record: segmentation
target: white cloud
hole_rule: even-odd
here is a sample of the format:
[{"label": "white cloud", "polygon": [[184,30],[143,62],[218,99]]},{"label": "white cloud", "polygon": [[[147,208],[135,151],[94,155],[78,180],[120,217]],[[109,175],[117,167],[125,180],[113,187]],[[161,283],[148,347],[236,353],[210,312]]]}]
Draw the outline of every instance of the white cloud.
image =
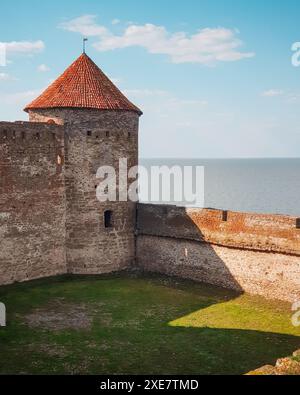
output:
[{"label": "white cloud", "polygon": [[0,81],[8,81],[12,79],[12,78],[9,74],[5,73],[0,73]]},{"label": "white cloud", "polygon": [[39,72],[46,72],[50,71],[50,69],[47,65],[43,64],[39,65],[37,69],[38,69]]},{"label": "white cloud", "polygon": [[11,93],[1,92],[0,90],[0,101],[1,105],[0,110],[0,119],[4,121],[15,121],[16,119],[21,120],[28,120],[28,115],[23,110],[25,106],[29,104],[32,100],[39,96],[42,90],[29,90],[27,91],[23,91]]},{"label": "white cloud", "polygon": [[104,27],[96,24],[95,20],[97,16],[91,15],[84,15],[82,16],[60,24],[60,27],[65,30],[82,34],[82,35],[87,37],[96,36],[102,36],[107,34],[108,30]]},{"label": "white cloud", "polygon": [[4,42],[0,42],[0,44],[5,46],[7,54],[14,54],[18,53],[33,54],[38,53],[44,50],[45,46],[44,42],[40,40],[38,41],[33,42],[27,41],[20,41]]},{"label": "white cloud", "polygon": [[155,104],[159,101],[158,109],[162,110],[163,108],[166,113],[176,108],[185,109],[197,108],[201,108],[209,103],[205,100],[199,99],[194,100],[177,98],[178,97],[167,91],[156,89],[158,90],[144,89],[136,89],[134,90],[123,90],[123,94],[131,99],[132,101],[140,103],[142,107],[144,106],[148,107],[149,106],[157,108]]},{"label": "white cloud", "polygon": [[161,90],[141,89],[132,89],[128,90],[124,90],[123,92],[125,96],[130,96],[131,98],[138,99],[144,99],[150,97],[157,96],[162,97],[166,97],[170,94],[166,91]]},{"label": "white cloud", "polygon": [[113,19],[112,21],[112,25],[116,25],[120,23],[121,21],[120,20],[116,18],[117,19]]},{"label": "white cloud", "polygon": [[290,103],[296,103],[298,104],[300,100],[300,94],[298,93],[289,93],[287,96],[287,101]]},{"label": "white cloud", "polygon": [[[232,109],[226,102],[218,104],[211,102],[206,102],[205,97],[195,97],[191,98],[179,97],[173,93],[159,90],[143,89],[124,91],[128,96],[145,113],[141,119],[141,131],[140,154],[142,158],[197,158],[264,157],[279,157],[297,156],[297,149],[300,143],[300,139],[297,112],[293,111],[288,116],[285,112],[283,105],[277,114],[258,114],[256,109],[244,111],[240,108]],[[283,143],[282,130],[286,130],[289,136]]]},{"label": "white cloud", "polygon": [[25,91],[7,94],[0,94],[0,96],[1,102],[10,105],[14,105],[19,106],[23,108],[26,105],[31,101],[40,95],[41,91],[39,90],[27,90],[29,91]]},{"label": "white cloud", "polygon": [[274,97],[281,96],[285,93],[281,90],[276,89],[272,89],[270,90],[264,91],[262,94],[263,97]]},{"label": "white cloud", "polygon": [[254,52],[242,52],[238,49],[242,48],[243,43],[238,37],[238,31],[220,27],[216,28],[205,28],[200,30],[196,33],[191,35],[185,32],[169,33],[165,27],[148,23],[144,25],[130,24],[124,31],[122,35],[116,35],[104,26],[97,24],[95,15],[85,15],[61,24],[60,27],[68,31],[80,33],[86,36],[91,36],[99,39],[93,46],[99,51],[107,51],[135,46],[145,48],[150,54],[163,54],[168,55],[173,63],[197,63],[209,65],[219,62],[227,62],[236,61],[255,56]]}]

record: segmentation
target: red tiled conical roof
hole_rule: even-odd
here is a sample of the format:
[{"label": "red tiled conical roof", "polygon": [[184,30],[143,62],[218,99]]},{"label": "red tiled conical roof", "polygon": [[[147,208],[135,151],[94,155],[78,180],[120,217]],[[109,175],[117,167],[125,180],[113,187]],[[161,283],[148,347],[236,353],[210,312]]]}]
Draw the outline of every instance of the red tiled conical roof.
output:
[{"label": "red tiled conical roof", "polygon": [[25,108],[25,111],[36,109],[63,108],[84,108],[104,110],[121,110],[134,111],[141,115],[141,110],[131,103],[98,67],[86,54],[82,54],[63,74],[36,99]]}]

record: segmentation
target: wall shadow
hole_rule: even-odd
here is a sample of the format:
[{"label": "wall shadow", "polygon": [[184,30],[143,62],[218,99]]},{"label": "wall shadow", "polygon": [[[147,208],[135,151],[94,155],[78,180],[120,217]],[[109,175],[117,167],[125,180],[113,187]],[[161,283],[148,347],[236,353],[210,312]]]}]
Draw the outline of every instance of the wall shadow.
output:
[{"label": "wall shadow", "polygon": [[[259,368],[265,365],[275,365],[277,360],[292,355],[300,346],[300,337],[275,333],[247,330],[203,328],[173,328],[173,334],[174,338],[184,336],[188,339],[185,351],[197,365],[196,369],[186,364],[178,358],[178,374],[222,375],[243,375]],[[188,371],[186,365],[191,367]],[[192,347],[189,345],[192,339]]]},{"label": "wall shadow", "polygon": [[[138,208],[138,263],[144,272],[158,273],[174,277],[188,279],[201,283],[201,293],[207,284],[223,288],[215,298],[203,295],[203,299],[194,310],[182,312],[182,317],[197,311],[203,312],[210,306],[236,299],[246,292],[211,245],[205,241],[205,237],[200,228],[187,213],[184,207],[169,206],[148,204],[140,204]],[[185,353],[189,354],[199,369],[187,371],[188,362],[178,353],[176,374],[245,374],[262,366],[268,364],[274,365],[279,358],[292,355],[295,350],[300,348],[300,331],[299,337],[294,335],[255,330],[252,325],[243,328],[229,329],[221,327],[196,327],[179,326],[171,327],[173,346],[176,351],[176,342],[180,343],[181,336],[187,337]],[[226,213],[219,210],[211,210],[212,221],[209,225],[210,228],[220,229],[220,223],[227,221]],[[160,351],[165,352],[163,343]],[[173,315],[168,324],[175,319]]]},{"label": "wall shadow", "polygon": [[[281,334],[278,323],[272,323],[272,319],[276,320],[276,304],[268,317],[269,312],[268,307],[260,309],[256,304],[250,312],[253,316],[245,320],[238,313],[239,307],[245,305],[235,300],[249,296],[243,296],[238,292],[179,278],[144,273],[140,278],[149,279],[153,282],[169,289],[168,293],[170,298],[174,290],[174,297],[178,291],[177,297],[171,304],[176,307],[176,313],[169,305],[166,309],[167,301],[163,299],[159,301],[163,316],[153,317],[150,328],[155,327],[161,322],[163,326],[160,331],[154,331],[147,337],[149,341],[144,357],[147,361],[147,367],[151,366],[148,373],[159,374],[233,375],[242,375],[266,365],[275,365],[278,359],[290,356],[300,348],[300,330],[298,336],[295,328],[283,326]],[[188,308],[185,299],[190,292],[189,298],[194,298]],[[241,308],[241,314],[249,314],[249,306],[246,305],[245,309]],[[218,320],[224,315],[224,319],[218,325]],[[201,322],[197,322],[197,317],[192,317],[197,314]],[[218,317],[213,316],[216,309]],[[226,303],[231,305],[226,309]],[[159,357],[156,351],[159,350]],[[254,303],[258,303],[255,298]]]},{"label": "wall shadow", "polygon": [[[204,235],[199,227],[188,215],[184,207],[148,204],[139,204],[138,208],[137,225],[138,234],[137,253],[137,262],[139,267],[146,271],[166,274],[179,277],[219,286],[227,289],[231,289],[239,293],[244,293],[243,288],[232,274],[225,263],[218,255],[211,244],[207,243]],[[224,215],[222,211],[216,210],[212,210],[212,220],[216,223],[221,220],[219,217]]]}]

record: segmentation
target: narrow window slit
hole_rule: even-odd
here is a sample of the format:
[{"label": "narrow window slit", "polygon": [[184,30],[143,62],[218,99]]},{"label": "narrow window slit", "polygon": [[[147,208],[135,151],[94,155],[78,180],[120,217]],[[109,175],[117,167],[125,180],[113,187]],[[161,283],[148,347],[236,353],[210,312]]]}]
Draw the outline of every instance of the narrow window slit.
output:
[{"label": "narrow window slit", "polygon": [[104,212],[104,222],[105,228],[112,228],[112,214],[113,214],[111,210],[108,210]]},{"label": "narrow window slit", "polygon": [[222,214],[222,220],[223,222],[227,222],[228,220],[228,211],[223,211]]}]

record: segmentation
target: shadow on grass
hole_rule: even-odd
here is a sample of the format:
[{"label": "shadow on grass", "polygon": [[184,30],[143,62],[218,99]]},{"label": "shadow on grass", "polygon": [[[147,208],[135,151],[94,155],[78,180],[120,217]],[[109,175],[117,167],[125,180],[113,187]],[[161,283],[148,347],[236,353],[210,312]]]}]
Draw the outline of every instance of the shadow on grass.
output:
[{"label": "shadow on grass", "polygon": [[[291,355],[294,351],[300,347],[300,338],[296,336],[248,330],[204,328],[173,328],[174,332],[169,336],[174,336],[174,340],[185,337],[185,341],[180,342],[184,345],[184,352],[178,353],[174,361],[176,365],[176,369],[165,362],[161,368],[163,373],[178,374],[231,375],[239,375],[244,374],[268,364],[274,365],[277,359]],[[166,351],[174,354],[174,348],[164,350],[163,346],[160,348],[162,356]]]},{"label": "shadow on grass", "polygon": [[[9,326],[0,332],[0,346],[2,357],[0,363],[0,373],[61,374],[198,374],[223,375],[244,374],[266,364],[274,364],[278,358],[290,355],[300,347],[300,339],[295,328],[289,325],[289,312],[285,310],[276,310],[278,304],[260,299],[258,300],[249,296],[187,280],[183,280],[156,275],[146,275],[122,273],[113,276],[60,278],[0,288],[0,297],[7,302],[9,314]],[[52,301],[63,297],[67,307],[79,302],[87,307],[87,312],[93,315],[93,324],[91,330],[84,331],[67,329],[56,331],[39,328],[32,329],[22,323],[26,315],[37,308],[43,308],[45,312]]]}]

